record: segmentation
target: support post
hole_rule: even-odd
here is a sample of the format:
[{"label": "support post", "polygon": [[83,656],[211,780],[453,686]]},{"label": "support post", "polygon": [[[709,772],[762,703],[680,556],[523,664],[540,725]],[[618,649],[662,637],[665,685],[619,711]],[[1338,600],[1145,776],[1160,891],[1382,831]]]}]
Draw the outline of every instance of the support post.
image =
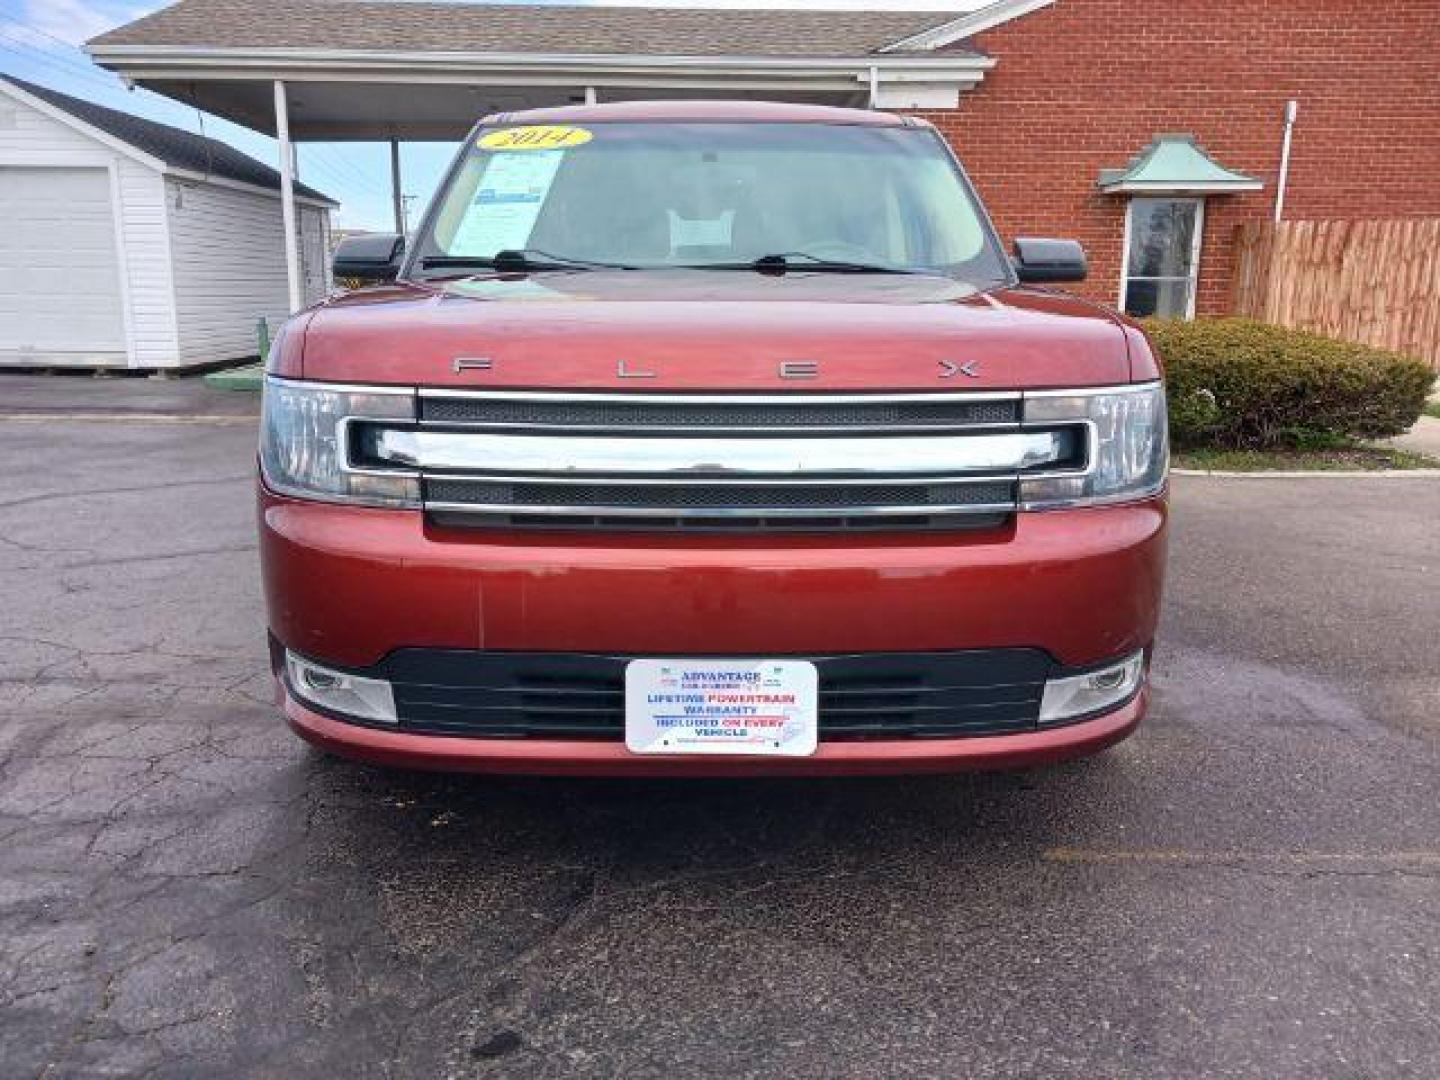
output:
[{"label": "support post", "polygon": [[399,139],[390,139],[390,157],[394,230],[398,234],[405,234],[405,218],[402,188],[402,181]]},{"label": "support post", "polygon": [[292,313],[303,307],[303,293],[300,273],[294,188],[294,155],[290,138],[286,89],[284,81],[274,80],[274,100],[281,180],[282,209],[289,306]]},{"label": "support post", "polygon": [[587,105],[595,105],[598,101],[597,91],[595,86],[586,86],[584,102]]}]

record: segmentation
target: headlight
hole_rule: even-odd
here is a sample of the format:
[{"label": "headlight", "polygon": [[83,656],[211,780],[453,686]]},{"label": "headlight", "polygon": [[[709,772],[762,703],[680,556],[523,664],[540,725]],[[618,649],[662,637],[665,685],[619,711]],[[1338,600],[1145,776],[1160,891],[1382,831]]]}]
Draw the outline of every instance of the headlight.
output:
[{"label": "headlight", "polygon": [[1026,394],[1024,419],[1027,425],[1085,422],[1092,429],[1091,456],[1084,474],[1022,478],[1020,495],[1021,509],[1032,510],[1127,501],[1152,496],[1163,489],[1168,471],[1168,426],[1163,385],[1154,383],[1134,387],[1112,388],[1095,392],[1073,391]]},{"label": "headlight", "polygon": [[267,375],[264,386],[260,435],[260,463],[265,484],[276,493],[309,499],[384,507],[419,507],[419,481],[417,475],[355,468],[347,461],[349,432],[352,421],[368,419],[414,421],[416,414],[414,390],[377,388],[298,382]]},{"label": "headlight", "polygon": [[1144,674],[1144,652],[1138,652],[1121,661],[1101,669],[1075,676],[1047,680],[1043,695],[1039,723],[1043,726],[1072,720],[1117,707],[1138,693]]}]

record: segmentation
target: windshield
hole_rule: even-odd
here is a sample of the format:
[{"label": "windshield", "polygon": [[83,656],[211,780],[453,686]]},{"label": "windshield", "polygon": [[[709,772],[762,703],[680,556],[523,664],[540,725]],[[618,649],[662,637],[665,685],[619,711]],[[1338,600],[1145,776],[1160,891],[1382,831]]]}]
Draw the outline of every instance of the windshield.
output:
[{"label": "windshield", "polygon": [[923,128],[787,123],[605,123],[576,126],[538,126],[481,129],[471,141],[432,210],[415,252],[412,276],[453,274],[470,264],[480,268],[501,252],[526,252],[537,265],[556,262],[645,269],[683,267],[748,269],[757,259],[779,256],[795,271],[823,266],[939,272],[982,288],[1007,282],[1009,273],[967,183],[935,133]]}]

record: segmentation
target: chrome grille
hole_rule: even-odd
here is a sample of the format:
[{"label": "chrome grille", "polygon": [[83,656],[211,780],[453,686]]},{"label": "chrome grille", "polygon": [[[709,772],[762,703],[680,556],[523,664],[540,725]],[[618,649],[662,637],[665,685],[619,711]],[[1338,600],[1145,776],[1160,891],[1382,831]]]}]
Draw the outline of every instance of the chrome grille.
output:
[{"label": "chrome grille", "polygon": [[351,421],[344,433],[346,459],[351,469],[401,471],[420,478],[424,506],[431,517],[448,525],[646,530],[675,528],[728,530],[979,527],[997,525],[1016,509],[1021,476],[1084,469],[1089,433],[1082,425],[1027,426],[1020,422],[1021,394],[811,394],[759,395],[421,391],[417,423]]}]

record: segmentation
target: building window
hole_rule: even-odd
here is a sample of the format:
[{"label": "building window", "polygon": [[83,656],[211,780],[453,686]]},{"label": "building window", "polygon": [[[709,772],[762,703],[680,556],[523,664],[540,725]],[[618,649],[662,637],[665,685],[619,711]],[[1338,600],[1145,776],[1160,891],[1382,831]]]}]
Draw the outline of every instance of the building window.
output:
[{"label": "building window", "polygon": [[1204,217],[1204,200],[1200,198],[1168,198],[1134,197],[1129,202],[1126,223],[1120,302],[1125,313],[1135,317],[1194,318],[1196,293]]}]

